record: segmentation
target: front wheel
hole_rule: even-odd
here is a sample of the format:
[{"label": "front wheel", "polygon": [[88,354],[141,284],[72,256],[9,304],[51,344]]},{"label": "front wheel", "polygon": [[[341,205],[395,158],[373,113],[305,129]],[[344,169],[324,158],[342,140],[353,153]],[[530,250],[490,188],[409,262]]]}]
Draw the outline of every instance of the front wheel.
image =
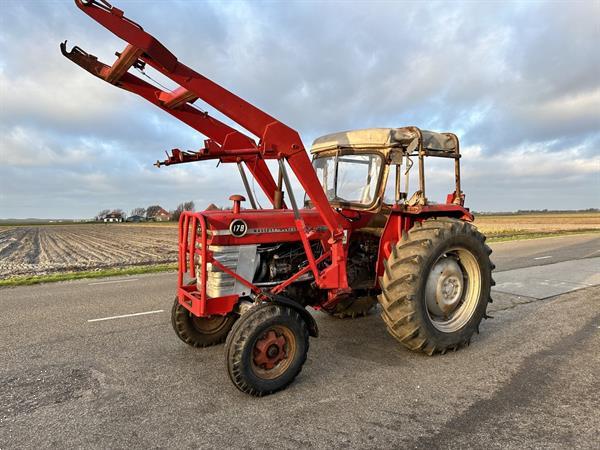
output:
[{"label": "front wheel", "polygon": [[183,306],[178,301],[176,296],[171,313],[171,320],[173,328],[177,336],[185,343],[193,347],[206,347],[216,345],[224,342],[235,321],[239,316],[233,312],[226,315],[217,315],[206,317],[199,317],[195,316]]},{"label": "front wheel", "polygon": [[492,283],[491,273],[493,266],[489,258],[491,250],[484,242],[484,236],[471,224],[460,220],[445,218],[427,220],[415,224],[392,249],[392,253],[384,264],[385,268],[384,276],[380,278],[381,293],[379,300],[383,310],[382,316],[390,333],[404,345],[412,350],[422,351],[430,355],[456,349],[469,343],[471,338],[485,315]]},{"label": "front wheel", "polygon": [[251,308],[243,315],[233,328],[226,341],[226,357],[229,376],[236,387],[243,392],[255,396],[261,396],[271,394],[284,388],[292,382],[301,370],[306,359],[309,346],[309,335],[306,323],[299,313],[285,306],[265,303]]}]

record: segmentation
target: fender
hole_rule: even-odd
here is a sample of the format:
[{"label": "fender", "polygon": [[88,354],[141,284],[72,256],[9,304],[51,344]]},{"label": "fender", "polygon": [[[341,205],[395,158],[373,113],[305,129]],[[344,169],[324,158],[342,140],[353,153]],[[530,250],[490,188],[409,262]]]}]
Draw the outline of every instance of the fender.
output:
[{"label": "fender", "polygon": [[379,277],[383,275],[384,268],[383,263],[389,256],[392,250],[392,245],[397,242],[402,238],[402,234],[412,228],[415,222],[420,222],[429,218],[436,217],[448,217],[455,218],[471,222],[474,220],[472,213],[461,205],[449,204],[441,204],[439,205],[430,205],[398,208],[394,207],[389,215],[381,236],[378,251],[378,256],[376,266],[376,287],[379,286]]},{"label": "fender", "polygon": [[383,263],[390,256],[392,245],[400,240],[403,232],[411,227],[413,223],[411,217],[404,216],[401,212],[392,210],[388,217],[382,233],[379,244],[376,266],[376,272],[375,283],[377,288],[379,285],[379,277],[383,275],[384,268]]},{"label": "fender", "polygon": [[286,297],[279,295],[272,295],[267,303],[274,303],[279,305],[288,307],[298,312],[305,322],[307,326],[309,333],[310,337],[318,337],[318,328],[315,320],[308,310],[304,307],[298,303]]}]

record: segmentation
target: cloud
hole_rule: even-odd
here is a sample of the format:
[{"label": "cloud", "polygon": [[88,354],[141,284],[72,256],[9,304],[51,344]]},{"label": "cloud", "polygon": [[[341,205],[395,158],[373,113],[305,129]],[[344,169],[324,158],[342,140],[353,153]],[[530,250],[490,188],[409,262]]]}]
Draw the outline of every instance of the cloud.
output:
[{"label": "cloud", "polygon": [[26,129],[19,126],[5,130],[0,130],[3,135],[2,141],[3,145],[0,148],[0,154],[3,164],[10,166],[45,167],[59,165],[77,165],[94,160],[94,156],[90,148],[80,147],[65,146],[63,142],[50,142],[45,135],[41,135],[32,129]]},{"label": "cloud", "polygon": [[[557,3],[421,2],[355,2],[351,8],[332,2],[313,3],[213,2],[169,2],[114,2],[170,48],[182,61],[298,130],[307,145],[317,136],[339,130],[377,126],[416,125],[426,129],[457,131],[462,140],[464,185],[471,208],[479,210],[555,207],[572,208],[597,206],[600,189],[600,54],[595,47],[600,38],[598,2]],[[192,198],[200,206],[213,201],[225,204],[230,193],[243,191],[233,167],[215,169],[212,163],[155,169],[150,164],[170,148],[198,149],[204,137],[138,98],[95,79],[61,56],[57,44],[66,39],[110,63],[125,44],[82,14],[71,2],[9,2],[2,6],[0,38],[0,216],[91,216],[104,206],[128,209],[141,204],[161,202],[167,208]],[[436,196],[444,194],[452,168],[435,163],[428,185]]]}]

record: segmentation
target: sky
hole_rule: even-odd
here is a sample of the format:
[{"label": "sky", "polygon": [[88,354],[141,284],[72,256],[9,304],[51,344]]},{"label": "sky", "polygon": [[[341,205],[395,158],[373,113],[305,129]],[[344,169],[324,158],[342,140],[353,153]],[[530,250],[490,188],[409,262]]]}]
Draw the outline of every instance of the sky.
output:
[{"label": "sky", "polygon": [[[455,132],[461,140],[463,188],[467,206],[476,211],[512,211],[520,209],[585,209],[600,205],[600,1],[459,2],[383,2],[139,1],[114,0],[114,4],[166,45],[181,61],[297,130],[307,148],[317,136],[343,130],[414,125],[424,129]],[[1,1],[0,8],[0,218],[87,218],[104,209],[130,209],[156,204],[172,210],[182,201],[193,200],[199,210],[211,203],[229,205],[228,195],[245,192],[235,166],[203,162],[156,169],[152,164],[169,149],[198,150],[205,137],[136,96],[97,79],[62,56],[58,44],[66,39],[110,64],[125,44],[82,12],[70,1]],[[441,201],[452,188],[453,166],[436,163],[427,165],[428,197]],[[213,114],[213,109],[198,102],[198,106]]]}]

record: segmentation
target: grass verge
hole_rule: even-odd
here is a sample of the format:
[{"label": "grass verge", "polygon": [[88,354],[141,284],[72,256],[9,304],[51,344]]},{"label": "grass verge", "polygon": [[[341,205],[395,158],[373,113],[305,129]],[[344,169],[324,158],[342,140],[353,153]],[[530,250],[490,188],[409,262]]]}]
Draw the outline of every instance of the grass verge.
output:
[{"label": "grass verge", "polygon": [[20,286],[51,282],[78,280],[79,279],[88,279],[127,275],[134,275],[169,271],[173,271],[177,269],[177,263],[170,263],[168,264],[160,264],[144,266],[135,266],[120,268],[112,268],[89,271],[71,272],[44,275],[28,276],[17,276],[9,278],[5,280],[0,280],[0,287],[5,286]]}]

